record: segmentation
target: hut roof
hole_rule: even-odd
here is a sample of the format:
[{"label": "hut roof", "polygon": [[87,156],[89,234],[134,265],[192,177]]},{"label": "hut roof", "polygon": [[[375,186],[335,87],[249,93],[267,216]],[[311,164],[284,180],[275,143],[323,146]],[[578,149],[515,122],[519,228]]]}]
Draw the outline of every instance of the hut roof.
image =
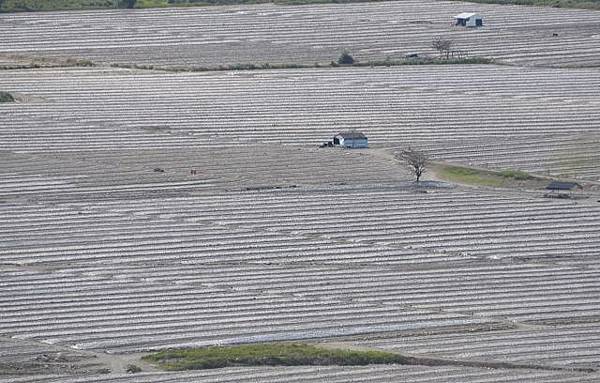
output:
[{"label": "hut roof", "polygon": [[573,182],[552,181],[546,188],[548,190],[561,190],[565,191],[568,190],[572,190],[576,188],[581,188],[581,185],[577,183]]},{"label": "hut roof", "polygon": [[345,139],[367,139],[367,138],[363,133],[359,132],[356,132],[350,131],[348,132],[341,132],[336,135],[337,136],[339,136]]},{"label": "hut roof", "polygon": [[463,12],[465,13],[461,13],[453,17],[456,19],[467,19],[474,16],[480,16],[476,13],[475,13]]}]

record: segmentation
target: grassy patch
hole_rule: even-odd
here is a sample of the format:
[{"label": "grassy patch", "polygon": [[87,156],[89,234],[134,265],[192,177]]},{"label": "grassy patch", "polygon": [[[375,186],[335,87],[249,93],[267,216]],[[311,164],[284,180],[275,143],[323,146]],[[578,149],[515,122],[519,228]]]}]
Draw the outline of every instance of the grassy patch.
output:
[{"label": "grassy patch", "polygon": [[14,97],[10,93],[2,91],[0,91],[0,103],[4,103],[13,102],[15,101]]},{"label": "grassy patch", "polygon": [[517,180],[529,180],[535,178],[525,172],[516,170],[503,170],[497,173],[504,178],[507,178]]},{"label": "grassy patch", "polygon": [[497,172],[466,167],[440,164],[436,164],[433,170],[439,178],[452,182],[471,185],[498,187],[504,187],[525,186],[534,188],[546,186],[547,180],[532,176],[526,172],[515,170],[503,170]]},{"label": "grassy patch", "polygon": [[236,366],[273,366],[280,365],[285,366],[308,365],[357,365],[380,364],[401,364],[406,362],[406,358],[396,354],[378,351],[359,351],[323,348],[305,344],[269,343],[261,344],[221,347],[213,347],[193,349],[179,349],[162,351],[143,357],[145,361],[155,363],[160,367],[167,370],[185,370],[208,369]]},{"label": "grassy patch", "polygon": [[454,166],[446,166],[437,166],[435,171],[437,176],[441,178],[453,182],[474,185],[493,186],[498,187],[502,185],[503,181],[503,177],[496,175],[490,173],[492,172],[487,172],[464,167]]}]

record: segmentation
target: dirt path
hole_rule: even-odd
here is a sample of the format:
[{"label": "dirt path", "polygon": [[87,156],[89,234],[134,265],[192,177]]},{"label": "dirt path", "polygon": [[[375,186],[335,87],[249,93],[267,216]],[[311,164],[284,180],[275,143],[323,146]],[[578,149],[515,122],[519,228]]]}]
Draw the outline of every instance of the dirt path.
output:
[{"label": "dirt path", "polygon": [[129,366],[138,366],[142,371],[146,372],[161,371],[151,364],[146,362],[141,359],[145,354],[141,353],[127,354],[113,354],[98,352],[93,354],[98,362],[110,370],[111,373],[121,374],[127,372]]}]

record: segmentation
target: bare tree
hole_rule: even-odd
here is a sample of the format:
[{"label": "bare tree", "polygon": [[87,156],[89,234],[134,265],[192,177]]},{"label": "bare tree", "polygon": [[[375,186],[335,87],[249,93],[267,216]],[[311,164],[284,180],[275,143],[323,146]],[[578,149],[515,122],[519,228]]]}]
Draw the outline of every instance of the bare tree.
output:
[{"label": "bare tree", "polygon": [[430,162],[429,156],[423,152],[408,147],[408,148],[401,151],[397,158],[403,161],[412,173],[416,178],[416,182],[419,182],[421,176],[427,169]]},{"label": "bare tree", "polygon": [[436,36],[432,41],[432,47],[439,52],[441,57],[445,56],[446,60],[448,60],[450,55],[451,50],[453,43],[453,41],[449,39],[446,39],[440,36]]}]

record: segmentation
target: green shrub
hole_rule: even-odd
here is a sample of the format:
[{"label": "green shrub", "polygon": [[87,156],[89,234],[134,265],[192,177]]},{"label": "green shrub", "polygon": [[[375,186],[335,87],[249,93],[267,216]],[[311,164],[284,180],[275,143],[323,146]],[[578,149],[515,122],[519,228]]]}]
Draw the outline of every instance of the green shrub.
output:
[{"label": "green shrub", "polygon": [[517,180],[527,180],[533,178],[527,173],[522,171],[514,170],[507,169],[499,172],[500,175],[506,178],[511,178]]},{"label": "green shrub", "polygon": [[86,59],[82,59],[68,58],[65,62],[66,65],[70,66],[87,67],[91,67],[95,64],[91,61]]},{"label": "green shrub", "polygon": [[138,366],[133,364],[129,364],[128,366],[127,364],[126,372],[129,373],[138,373],[142,371],[142,369]]},{"label": "green shrub", "polygon": [[355,59],[352,57],[348,51],[344,50],[341,54],[337,61],[338,64],[343,65],[351,65],[355,63]]},{"label": "green shrub", "polygon": [[15,100],[11,93],[0,91],[0,103],[14,102]]},{"label": "green shrub", "polygon": [[124,8],[133,9],[136,5],[137,0],[120,0],[118,1],[118,5],[120,8]]}]

